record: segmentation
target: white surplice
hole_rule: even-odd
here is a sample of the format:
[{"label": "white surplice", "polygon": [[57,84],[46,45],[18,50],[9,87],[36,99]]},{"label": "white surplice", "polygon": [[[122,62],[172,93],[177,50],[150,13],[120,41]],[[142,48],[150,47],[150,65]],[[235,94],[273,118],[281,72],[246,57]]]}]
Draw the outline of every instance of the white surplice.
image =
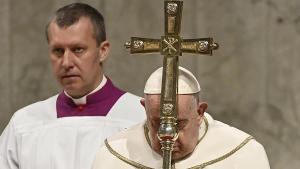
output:
[{"label": "white surplice", "polygon": [[0,169],[90,169],[96,153],[106,137],[112,134],[144,120],[145,118],[144,108],[140,104],[140,98],[129,93],[125,93],[118,100],[110,110],[106,117],[98,116],[86,116],[57,118],[56,105],[57,95],[43,101],[38,102],[21,109],[15,113],[0,138]]}]

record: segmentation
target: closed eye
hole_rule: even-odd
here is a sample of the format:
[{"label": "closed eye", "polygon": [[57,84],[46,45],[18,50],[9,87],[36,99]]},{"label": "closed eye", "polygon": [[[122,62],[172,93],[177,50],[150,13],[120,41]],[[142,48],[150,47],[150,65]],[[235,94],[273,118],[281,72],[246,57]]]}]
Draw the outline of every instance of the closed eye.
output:
[{"label": "closed eye", "polygon": [[188,121],[189,120],[178,120],[177,123],[177,129],[180,130],[181,130],[187,125]]}]

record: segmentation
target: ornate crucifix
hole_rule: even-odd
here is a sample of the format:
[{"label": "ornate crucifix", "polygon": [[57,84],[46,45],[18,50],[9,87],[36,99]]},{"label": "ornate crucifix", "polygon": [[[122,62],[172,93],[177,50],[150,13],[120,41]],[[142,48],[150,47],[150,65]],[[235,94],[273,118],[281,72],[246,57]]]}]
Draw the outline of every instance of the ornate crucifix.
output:
[{"label": "ornate crucifix", "polygon": [[168,1],[164,1],[165,25],[165,35],[159,39],[155,39],[132,37],[130,42],[125,42],[125,47],[130,49],[131,54],[138,53],[148,53],[159,52],[164,55],[163,66],[163,72],[160,108],[160,127],[157,135],[162,145],[163,159],[163,169],[171,169],[171,157],[174,143],[178,137],[178,133],[176,125],[177,123],[177,104],[178,82],[178,58],[185,52],[199,54],[208,54],[212,55],[212,50],[218,49],[218,44],[213,42],[213,38],[186,39],[182,39],[180,36],[181,21],[182,13],[183,1],[172,0]]}]

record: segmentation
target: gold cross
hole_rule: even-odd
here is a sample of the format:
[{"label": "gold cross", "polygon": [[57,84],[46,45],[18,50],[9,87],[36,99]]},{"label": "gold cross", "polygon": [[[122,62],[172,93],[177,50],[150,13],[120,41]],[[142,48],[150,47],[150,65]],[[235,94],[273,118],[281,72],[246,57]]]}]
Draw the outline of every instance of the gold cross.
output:
[{"label": "gold cross", "polygon": [[178,57],[184,53],[207,54],[212,55],[212,50],[218,49],[218,44],[213,42],[213,38],[184,39],[180,37],[181,20],[182,14],[183,1],[173,0],[166,0],[164,3],[165,25],[165,35],[158,39],[143,38],[137,37],[132,37],[130,42],[125,42],[125,47],[129,49],[131,54],[140,53],[149,53],[160,52],[161,55],[164,55],[163,68],[162,87],[160,111],[160,117],[161,121],[158,133],[158,137],[161,141],[163,154],[163,169],[171,169],[171,154],[173,147],[173,145],[178,136],[176,125],[177,117],[177,104],[178,82]]}]

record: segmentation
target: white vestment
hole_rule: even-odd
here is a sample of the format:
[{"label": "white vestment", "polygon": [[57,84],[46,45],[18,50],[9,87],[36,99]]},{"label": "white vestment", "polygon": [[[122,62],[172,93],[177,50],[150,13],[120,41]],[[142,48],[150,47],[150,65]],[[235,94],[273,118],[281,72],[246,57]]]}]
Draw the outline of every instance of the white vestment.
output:
[{"label": "white vestment", "polygon": [[[205,132],[206,126],[204,122],[201,124],[200,135],[203,139],[199,143],[192,154],[186,158],[173,164],[176,169],[187,169],[193,167],[200,169],[226,169],[270,169],[267,157],[263,146],[253,139],[247,134],[235,128],[229,126],[221,122],[212,119],[212,117],[205,113],[206,121],[208,123],[207,132]],[[144,124],[139,124],[130,129],[117,134],[109,138],[106,145],[102,146],[99,151],[94,162],[93,169],[114,169],[121,168],[119,169],[150,168],[158,169],[162,168],[162,157],[151,149],[149,141],[147,141],[144,128]]]},{"label": "white vestment", "polygon": [[140,98],[129,93],[124,93],[113,106],[105,117],[101,116],[84,116],[57,118],[56,103],[57,95],[43,101],[38,102],[21,109],[15,113],[0,138],[0,169],[90,169],[96,153],[106,137],[112,134],[144,120],[145,118],[144,108],[140,104]]}]

